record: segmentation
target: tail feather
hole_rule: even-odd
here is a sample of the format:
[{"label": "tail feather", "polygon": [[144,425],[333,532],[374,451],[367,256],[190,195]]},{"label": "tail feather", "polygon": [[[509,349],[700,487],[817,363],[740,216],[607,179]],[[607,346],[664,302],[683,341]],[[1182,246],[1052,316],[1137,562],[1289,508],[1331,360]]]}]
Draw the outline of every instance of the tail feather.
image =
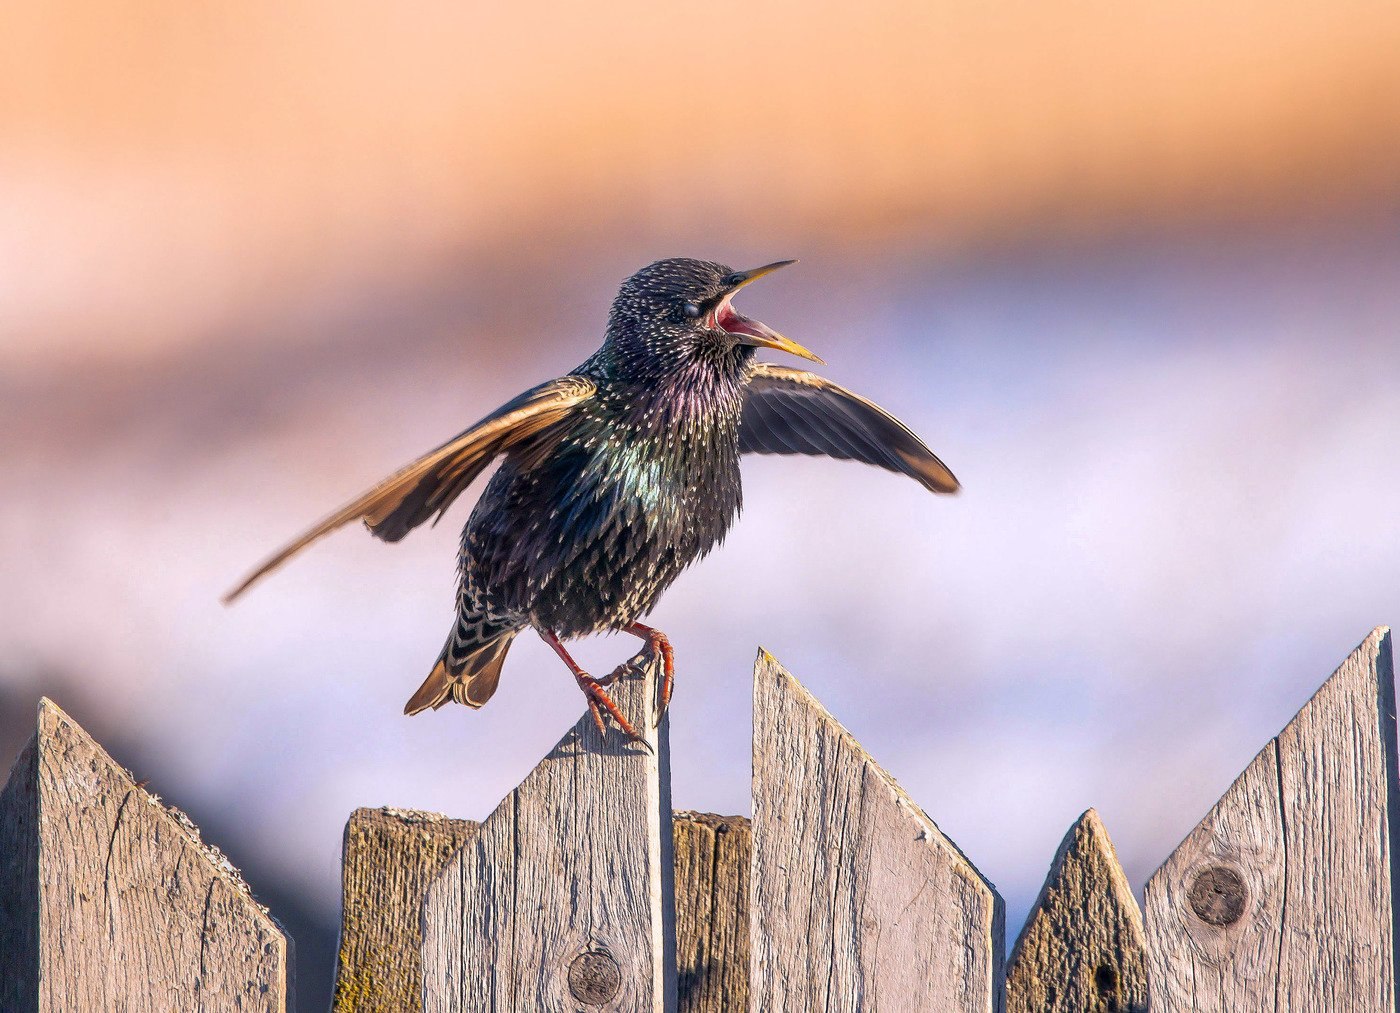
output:
[{"label": "tail feather", "polygon": [[451,700],[475,708],[483,706],[495,692],[505,658],[511,643],[519,631],[513,628],[494,628],[487,632],[485,623],[478,625],[469,641],[463,642],[466,631],[460,622],[454,630],[430,674],[405,705],[404,713],[411,716],[429,708],[440,708]]}]

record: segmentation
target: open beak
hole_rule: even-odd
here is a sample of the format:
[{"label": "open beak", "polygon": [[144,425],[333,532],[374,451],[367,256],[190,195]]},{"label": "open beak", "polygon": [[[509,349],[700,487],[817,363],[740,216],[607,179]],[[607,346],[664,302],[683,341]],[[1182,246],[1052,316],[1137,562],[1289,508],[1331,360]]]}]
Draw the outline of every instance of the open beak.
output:
[{"label": "open beak", "polygon": [[730,301],[737,291],[752,282],[796,261],[787,260],[777,262],[729,276],[730,288],[720,299],[712,311],[713,324],[736,338],[740,344],[758,347],[770,348],[792,354],[823,365],[824,361],[805,347],[777,332],[761,322],[744,316],[733,309]]}]

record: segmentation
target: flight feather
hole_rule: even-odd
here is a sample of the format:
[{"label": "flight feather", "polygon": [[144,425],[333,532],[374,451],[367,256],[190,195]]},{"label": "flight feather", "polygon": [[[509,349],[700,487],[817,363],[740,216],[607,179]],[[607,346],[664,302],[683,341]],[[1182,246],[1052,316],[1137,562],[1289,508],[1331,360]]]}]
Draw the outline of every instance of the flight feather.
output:
[{"label": "flight feather", "polygon": [[741,453],[816,455],[855,460],[909,476],[934,493],[953,493],[960,485],[949,469],[908,427],[874,403],[814,373],[760,362],[754,366],[746,392],[739,434]]},{"label": "flight feather", "polygon": [[383,540],[395,542],[436,513],[439,517],[497,455],[521,444],[567,416],[572,409],[596,391],[594,382],[584,377],[568,376],[532,388],[452,439],[384,479],[269,557],[223,598],[227,603],[315,540],[356,519],[362,519],[372,533]]}]

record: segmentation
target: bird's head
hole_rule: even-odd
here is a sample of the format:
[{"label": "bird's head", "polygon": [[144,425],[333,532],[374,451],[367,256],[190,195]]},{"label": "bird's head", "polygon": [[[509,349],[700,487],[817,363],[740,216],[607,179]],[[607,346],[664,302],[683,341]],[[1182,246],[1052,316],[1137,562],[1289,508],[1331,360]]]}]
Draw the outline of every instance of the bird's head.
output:
[{"label": "bird's head", "polygon": [[685,258],[673,258],[654,262],[631,276],[622,285],[611,309],[608,337],[614,344],[662,363],[698,358],[719,360],[731,357],[735,349],[772,348],[822,363],[815,354],[761,322],[741,315],[732,305],[733,296],[747,284],[795,261],[782,261],[741,272],[721,264]]}]

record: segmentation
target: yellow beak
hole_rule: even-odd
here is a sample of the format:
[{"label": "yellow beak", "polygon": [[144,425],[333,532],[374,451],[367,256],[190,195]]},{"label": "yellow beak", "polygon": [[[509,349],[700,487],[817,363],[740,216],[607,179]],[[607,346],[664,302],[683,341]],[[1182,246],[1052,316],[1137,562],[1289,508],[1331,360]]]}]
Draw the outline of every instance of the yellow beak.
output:
[{"label": "yellow beak", "polygon": [[732,308],[730,301],[737,291],[752,282],[796,261],[784,260],[728,276],[729,290],[714,309],[714,323],[745,345],[769,348],[789,353],[823,365],[823,360],[803,346],[781,334],[759,321],[743,316]]}]

